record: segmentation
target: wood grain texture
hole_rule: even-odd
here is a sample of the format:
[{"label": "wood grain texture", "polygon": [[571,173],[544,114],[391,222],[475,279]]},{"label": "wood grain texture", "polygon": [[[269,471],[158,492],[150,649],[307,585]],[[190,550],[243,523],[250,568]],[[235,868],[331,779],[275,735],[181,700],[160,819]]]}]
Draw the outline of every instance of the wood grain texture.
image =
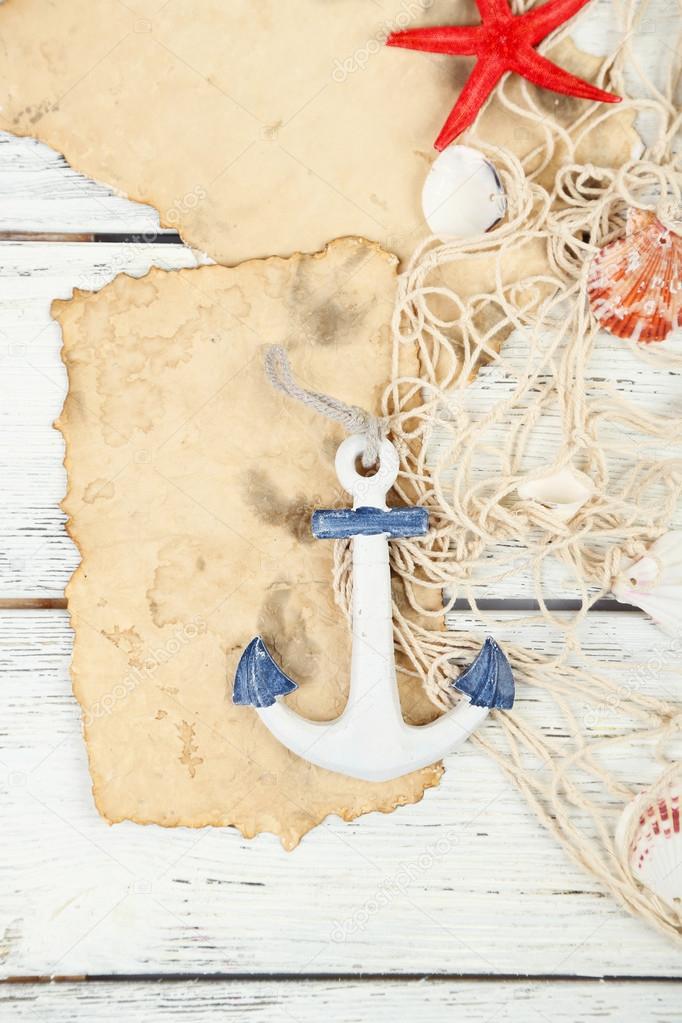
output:
[{"label": "wood grain texture", "polygon": [[64,158],[47,146],[30,137],[18,138],[6,132],[0,132],[0,231],[43,232],[158,233],[160,229],[158,212],[150,207],[132,202],[107,186],[89,180],[69,167]]},{"label": "wood grain texture", "polygon": [[110,983],[20,985],[0,988],[0,1011],[17,1023],[68,1023],[97,1019],[98,1023],[118,1023],[181,1020],[185,1023],[212,1023],[216,1020],[249,1020],[253,1023],[317,1023],[322,1019],[347,1023],[393,1023],[397,1020],[419,1019],[420,1023],[445,1023],[454,1019],[466,1019],[467,1023],[489,1023],[494,1020],[516,1023],[551,1021],[555,1023],[596,1023],[607,1019],[616,1023],[674,1023],[679,1019],[680,987],[674,983],[599,983],[577,982],[531,983],[524,981],[482,983],[433,979],[387,982],[354,980],[222,982]]},{"label": "wood grain texture", "polygon": [[[680,950],[622,911],[539,827],[522,799],[487,758],[469,744],[449,759],[443,783],[419,804],[386,817],[375,813],[349,825],[331,817],[288,855],[270,835],[249,843],[231,829],[167,830],[125,824],[107,828],[92,805],[79,716],[67,676],[71,641],[66,612],[17,611],[0,613],[0,767],[2,851],[0,855],[0,970],[4,976],[163,973],[380,973],[682,976]],[[593,615],[582,631],[585,650],[608,660],[618,631],[612,620],[627,616],[619,635],[629,637],[624,656],[631,662],[646,660],[655,630],[639,616]],[[682,665],[672,660],[662,685],[678,684]],[[538,643],[530,630],[515,625],[517,642]],[[650,765],[633,761],[630,769],[644,776]],[[615,636],[604,645],[605,628]]]},{"label": "wood grain texture", "polygon": [[62,438],[51,426],[61,410],[66,391],[66,375],[59,355],[60,337],[58,326],[50,317],[50,303],[57,298],[68,298],[76,288],[98,290],[120,273],[141,277],[154,265],[170,270],[198,265],[199,258],[188,249],[178,245],[0,243],[0,364],[4,383],[0,419],[0,469],[3,481],[3,510],[0,544],[0,596],[5,597],[59,597],[77,562],[76,551],[66,535],[59,505],[65,491]]}]

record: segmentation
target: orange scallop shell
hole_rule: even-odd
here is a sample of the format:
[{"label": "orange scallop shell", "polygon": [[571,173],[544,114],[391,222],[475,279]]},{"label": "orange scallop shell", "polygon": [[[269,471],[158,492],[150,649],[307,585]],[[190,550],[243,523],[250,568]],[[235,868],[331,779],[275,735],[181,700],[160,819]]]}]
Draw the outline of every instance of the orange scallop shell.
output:
[{"label": "orange scallop shell", "polygon": [[626,235],[604,247],[591,263],[588,279],[588,296],[592,310],[602,328],[619,337],[646,343],[663,341],[676,329],[682,326],[682,237],[663,225],[656,215],[650,211],[630,209],[628,213]]}]

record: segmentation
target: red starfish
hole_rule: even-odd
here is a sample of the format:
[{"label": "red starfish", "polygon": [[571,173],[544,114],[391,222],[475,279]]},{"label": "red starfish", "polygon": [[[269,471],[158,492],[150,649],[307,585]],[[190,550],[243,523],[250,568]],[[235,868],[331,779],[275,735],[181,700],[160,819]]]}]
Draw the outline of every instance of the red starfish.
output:
[{"label": "red starfish", "polygon": [[541,55],[534,49],[544,38],[577,13],[590,0],[553,0],[522,15],[513,15],[508,0],[475,0],[483,22],[480,26],[419,28],[393,33],[387,38],[387,45],[429,52],[456,55],[475,55],[478,59],[475,67],[435,143],[435,149],[442,150],[473,123],[483,104],[506,72],[515,72],[537,85],[565,94],[602,102],[620,102],[620,97],[600,89],[569,73]]}]

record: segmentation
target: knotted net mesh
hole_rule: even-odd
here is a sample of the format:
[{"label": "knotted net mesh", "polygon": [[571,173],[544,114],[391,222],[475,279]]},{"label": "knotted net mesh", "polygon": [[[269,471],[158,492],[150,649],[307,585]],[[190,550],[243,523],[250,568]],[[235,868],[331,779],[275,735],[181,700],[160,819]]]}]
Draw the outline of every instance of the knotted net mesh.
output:
[{"label": "knotted net mesh", "polygon": [[[627,804],[647,786],[669,785],[678,772],[682,706],[676,699],[674,682],[682,638],[667,637],[648,622],[651,645],[644,661],[608,665],[584,648],[596,602],[609,594],[615,576],[673,524],[682,488],[682,420],[671,401],[661,406],[628,393],[627,378],[642,366],[682,392],[682,347],[674,338],[661,345],[646,346],[613,338],[600,331],[587,302],[587,275],[591,260],[602,246],[624,234],[628,208],[653,209],[665,225],[679,230],[682,216],[679,92],[682,46],[667,34],[665,82],[655,84],[644,72],[636,46],[652,5],[629,0],[613,3],[620,16],[619,44],[603,62],[596,82],[624,97],[619,107],[584,104],[570,126],[561,125],[538,104],[538,91],[503,81],[497,97],[519,125],[531,125],[542,141],[522,159],[489,141],[476,125],[460,141],[480,149],[496,166],[509,202],[506,219],[485,236],[441,242],[432,237],[419,247],[401,277],[393,319],[394,373],[382,403],[402,458],[398,497],[429,508],[432,528],[427,540],[392,544],[392,569],[400,584],[394,610],[396,640],[408,667],[439,710],[457,699],[450,682],[479,649],[485,630],[500,638],[517,679],[517,701],[512,712],[498,712],[472,740],[498,762],[543,823],[574,858],[630,909],[678,940],[682,937],[682,909],[659,898],[633,876],[625,842],[615,843],[616,826]],[[519,497],[518,484],[563,468],[582,471],[594,482],[594,495],[571,520],[562,522],[551,508]],[[628,162],[616,168],[581,162],[582,142],[625,109],[631,111],[646,141]],[[538,607],[529,616],[486,612],[486,597],[531,597]],[[349,606],[348,550],[340,544],[336,553],[336,593],[341,606]],[[406,379],[398,370],[400,345],[417,345],[421,375]],[[570,598],[572,611],[556,610],[555,598]],[[523,638],[540,623],[543,627],[532,646]],[[459,287],[463,280],[481,280],[481,289]],[[514,5],[518,14],[534,5],[525,0]],[[460,614],[463,599],[474,613]],[[679,0],[674,24],[682,24]],[[449,627],[443,626],[442,594]]]}]

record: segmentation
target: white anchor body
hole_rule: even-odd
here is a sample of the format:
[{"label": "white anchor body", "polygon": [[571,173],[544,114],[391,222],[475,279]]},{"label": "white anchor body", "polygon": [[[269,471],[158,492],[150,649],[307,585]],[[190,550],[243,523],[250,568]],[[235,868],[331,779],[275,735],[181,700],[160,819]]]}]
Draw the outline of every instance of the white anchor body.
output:
[{"label": "white anchor body", "polygon": [[[499,701],[480,707],[464,698],[451,710],[429,725],[411,726],[404,721],[400,706],[395,666],[388,531],[372,535],[354,535],[352,539],[352,570],[353,574],[351,679],[347,705],[341,715],[333,721],[317,722],[303,718],[281,700],[270,697],[270,706],[255,706],[260,717],[272,734],[291,751],[322,768],[363,780],[380,782],[399,777],[435,762],[464,743]],[[364,438],[354,434],[341,445],[336,455],[336,470],[342,486],[354,497],[354,511],[361,510],[363,516],[371,518],[371,509],[376,510],[379,527],[388,511],[385,498],[398,473],[398,458],[394,446],[385,440],[381,446],[379,471],[369,478],[356,472],[356,460],[364,449]],[[252,641],[260,644],[261,662],[252,669],[255,676],[274,669],[288,686],[278,692],[291,691],[296,685],[279,671],[261,640]],[[257,703],[258,677],[251,687],[251,698],[238,697],[235,682],[235,703]],[[497,665],[496,652],[506,662],[493,640],[488,640],[485,649],[491,664]],[[333,512],[317,514],[336,516],[343,513]]]},{"label": "white anchor body", "polygon": [[489,708],[474,707],[465,699],[455,708],[431,724],[417,727],[408,725],[402,717],[395,668],[388,542],[385,536],[358,536],[353,539],[353,623],[350,691],[346,708],[338,718],[330,722],[313,722],[303,718],[281,701],[257,710],[258,714],[275,737],[296,754],[321,767],[367,781],[384,781],[406,774],[437,761],[463,743],[489,713]]}]

